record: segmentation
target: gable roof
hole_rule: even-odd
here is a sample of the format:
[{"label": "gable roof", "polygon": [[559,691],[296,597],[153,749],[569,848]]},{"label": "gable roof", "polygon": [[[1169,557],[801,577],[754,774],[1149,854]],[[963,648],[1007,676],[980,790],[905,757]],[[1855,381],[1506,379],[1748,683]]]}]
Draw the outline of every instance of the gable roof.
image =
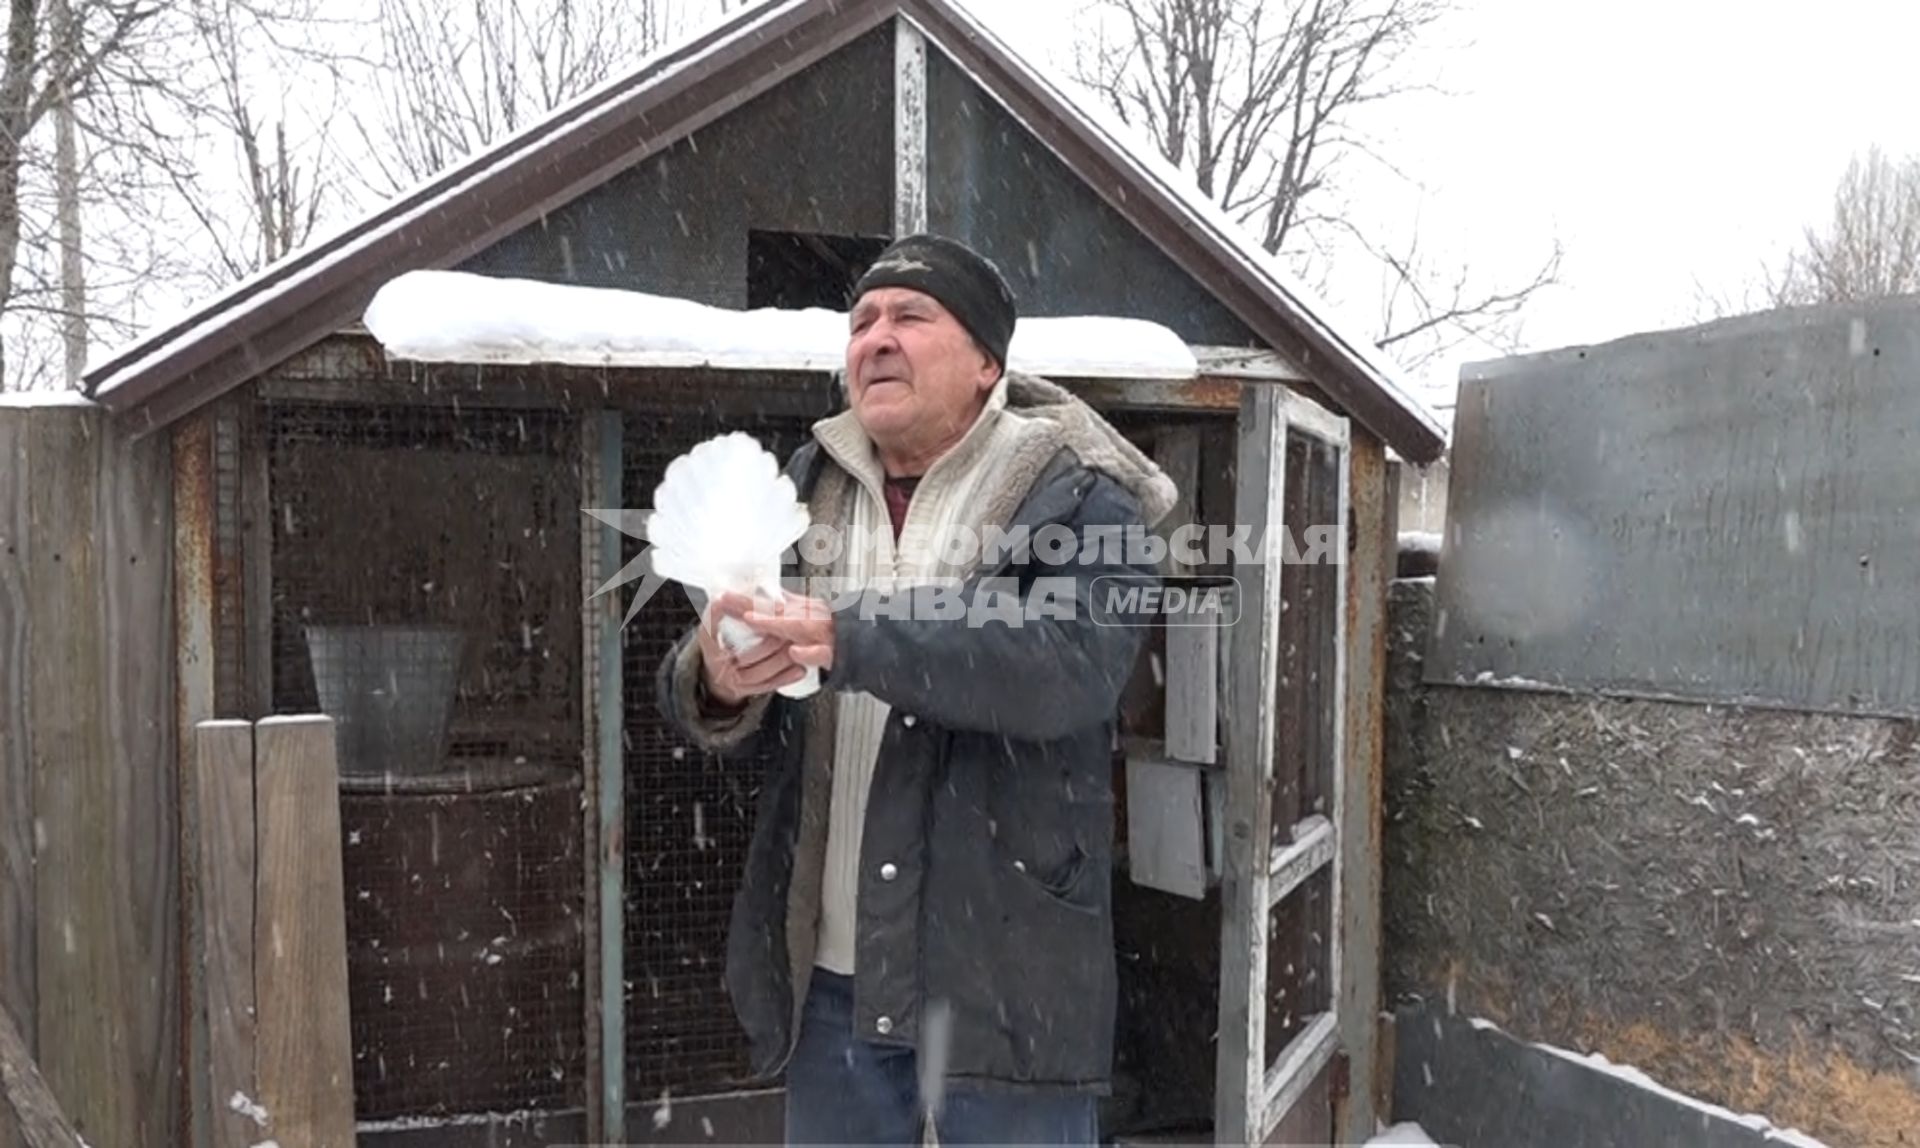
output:
[{"label": "gable roof", "polygon": [[406,270],[456,265],[639,161],[727,114],[897,15],[910,21],[1086,184],[1264,340],[1299,363],[1335,403],[1411,462],[1431,461],[1445,446],[1440,425],[1369,342],[1330,320],[1312,296],[1160,157],[1138,153],[1098,113],[1079,105],[950,0],[766,0],[700,34],[388,202],[382,208],[299,250],[89,368],[85,391],[104,406],[150,427],[168,423],[355,321],[379,285]]}]

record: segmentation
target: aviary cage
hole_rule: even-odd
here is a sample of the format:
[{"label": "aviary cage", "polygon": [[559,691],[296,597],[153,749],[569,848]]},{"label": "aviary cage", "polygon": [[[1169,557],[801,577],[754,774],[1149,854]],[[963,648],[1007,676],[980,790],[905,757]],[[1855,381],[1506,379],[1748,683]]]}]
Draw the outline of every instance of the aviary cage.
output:
[{"label": "aviary cage", "polygon": [[[377,385],[337,346],[296,363],[215,418],[216,647],[222,709],[331,714],[337,721],[356,1119],[365,1135],[514,1114],[572,1128],[596,1095],[596,1043],[618,1009],[625,1093],[635,1105],[729,1093],[744,1087],[748,1059],[723,983],[726,928],[751,829],[759,773],[750,763],[722,765],[669,733],[656,708],[653,671],[695,615],[688,599],[671,585],[620,629],[618,636],[618,833],[594,832],[603,795],[593,792],[604,649],[588,598],[609,559],[623,565],[639,554],[638,538],[607,560],[590,506],[645,507],[668,462],[708,436],[743,428],[784,457],[835,399],[824,374],[769,399],[715,396],[671,378],[623,381],[637,405],[605,414],[578,400],[582,371],[399,369]],[[619,920],[596,926],[590,904],[605,855],[622,856]],[[586,427],[620,426],[617,481],[599,473]],[[609,952],[620,964],[618,1005],[589,990]],[[599,944],[603,928],[621,930],[618,948]]]}]

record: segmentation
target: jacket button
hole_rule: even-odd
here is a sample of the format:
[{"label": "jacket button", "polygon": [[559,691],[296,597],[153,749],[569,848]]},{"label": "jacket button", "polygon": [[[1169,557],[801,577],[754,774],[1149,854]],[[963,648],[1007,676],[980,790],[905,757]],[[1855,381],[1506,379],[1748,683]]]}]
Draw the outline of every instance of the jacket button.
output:
[{"label": "jacket button", "polygon": [[889,882],[895,880],[898,874],[897,866],[893,862],[888,862],[881,865],[879,872],[882,879]]},{"label": "jacket button", "polygon": [[892,1030],[893,1026],[892,1020],[886,1016],[880,1016],[875,1023],[876,1030],[883,1035],[889,1034]]},{"label": "jacket button", "polygon": [[903,717],[902,722],[903,726],[910,728],[914,727],[917,723],[917,719],[914,715],[908,714]]}]

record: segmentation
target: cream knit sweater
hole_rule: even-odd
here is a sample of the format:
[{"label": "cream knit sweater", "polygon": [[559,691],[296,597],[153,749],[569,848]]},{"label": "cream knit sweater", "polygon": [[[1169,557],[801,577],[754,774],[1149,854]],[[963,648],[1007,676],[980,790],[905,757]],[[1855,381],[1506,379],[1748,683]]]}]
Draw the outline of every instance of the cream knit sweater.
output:
[{"label": "cream knit sweater", "polygon": [[[849,515],[850,544],[844,548],[834,573],[843,585],[887,590],[964,577],[967,572],[943,562],[944,543],[956,528],[979,531],[984,511],[982,488],[1029,434],[1042,432],[1032,419],[1007,410],[1007,380],[1003,375],[977,421],[962,440],[927,471],[915,489],[898,542],[893,541],[883,490],[885,475],[871,443],[850,410],[820,422],[813,430],[824,451],[855,479]],[[854,971],[861,845],[869,788],[891,707],[863,691],[838,694],[830,811],[816,965],[848,975]]]}]

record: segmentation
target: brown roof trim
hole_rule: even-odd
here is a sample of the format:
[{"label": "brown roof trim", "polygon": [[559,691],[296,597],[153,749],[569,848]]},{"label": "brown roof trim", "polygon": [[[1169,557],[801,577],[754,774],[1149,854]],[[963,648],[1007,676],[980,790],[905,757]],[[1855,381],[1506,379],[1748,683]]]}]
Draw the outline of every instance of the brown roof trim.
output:
[{"label": "brown roof trim", "polygon": [[[88,372],[88,389],[110,411],[133,411],[146,427],[162,425],[303,349],[357,317],[380,284],[405,270],[454,264],[524,227],[552,204],[564,202],[726,114],[879,25],[895,13],[891,0],[805,0],[771,12],[756,8],[550,120],[531,133],[484,152],[320,245],[305,251]],[[224,312],[232,318],[216,328],[203,328],[209,318]],[[457,194],[458,212],[432,209]]]},{"label": "brown roof trim", "polygon": [[1190,275],[1205,285],[1255,333],[1308,369],[1331,400],[1410,461],[1425,462],[1438,457],[1446,444],[1437,426],[1414,404],[1382,381],[1362,351],[1342,340],[1301,302],[1249,264],[1242,241],[1220,232],[1190,210],[1185,201],[1133,162],[1068,103],[1014,63],[1001,47],[983,42],[946,0],[900,0],[900,7],[934,43],[980,83],[1107,202]]}]

